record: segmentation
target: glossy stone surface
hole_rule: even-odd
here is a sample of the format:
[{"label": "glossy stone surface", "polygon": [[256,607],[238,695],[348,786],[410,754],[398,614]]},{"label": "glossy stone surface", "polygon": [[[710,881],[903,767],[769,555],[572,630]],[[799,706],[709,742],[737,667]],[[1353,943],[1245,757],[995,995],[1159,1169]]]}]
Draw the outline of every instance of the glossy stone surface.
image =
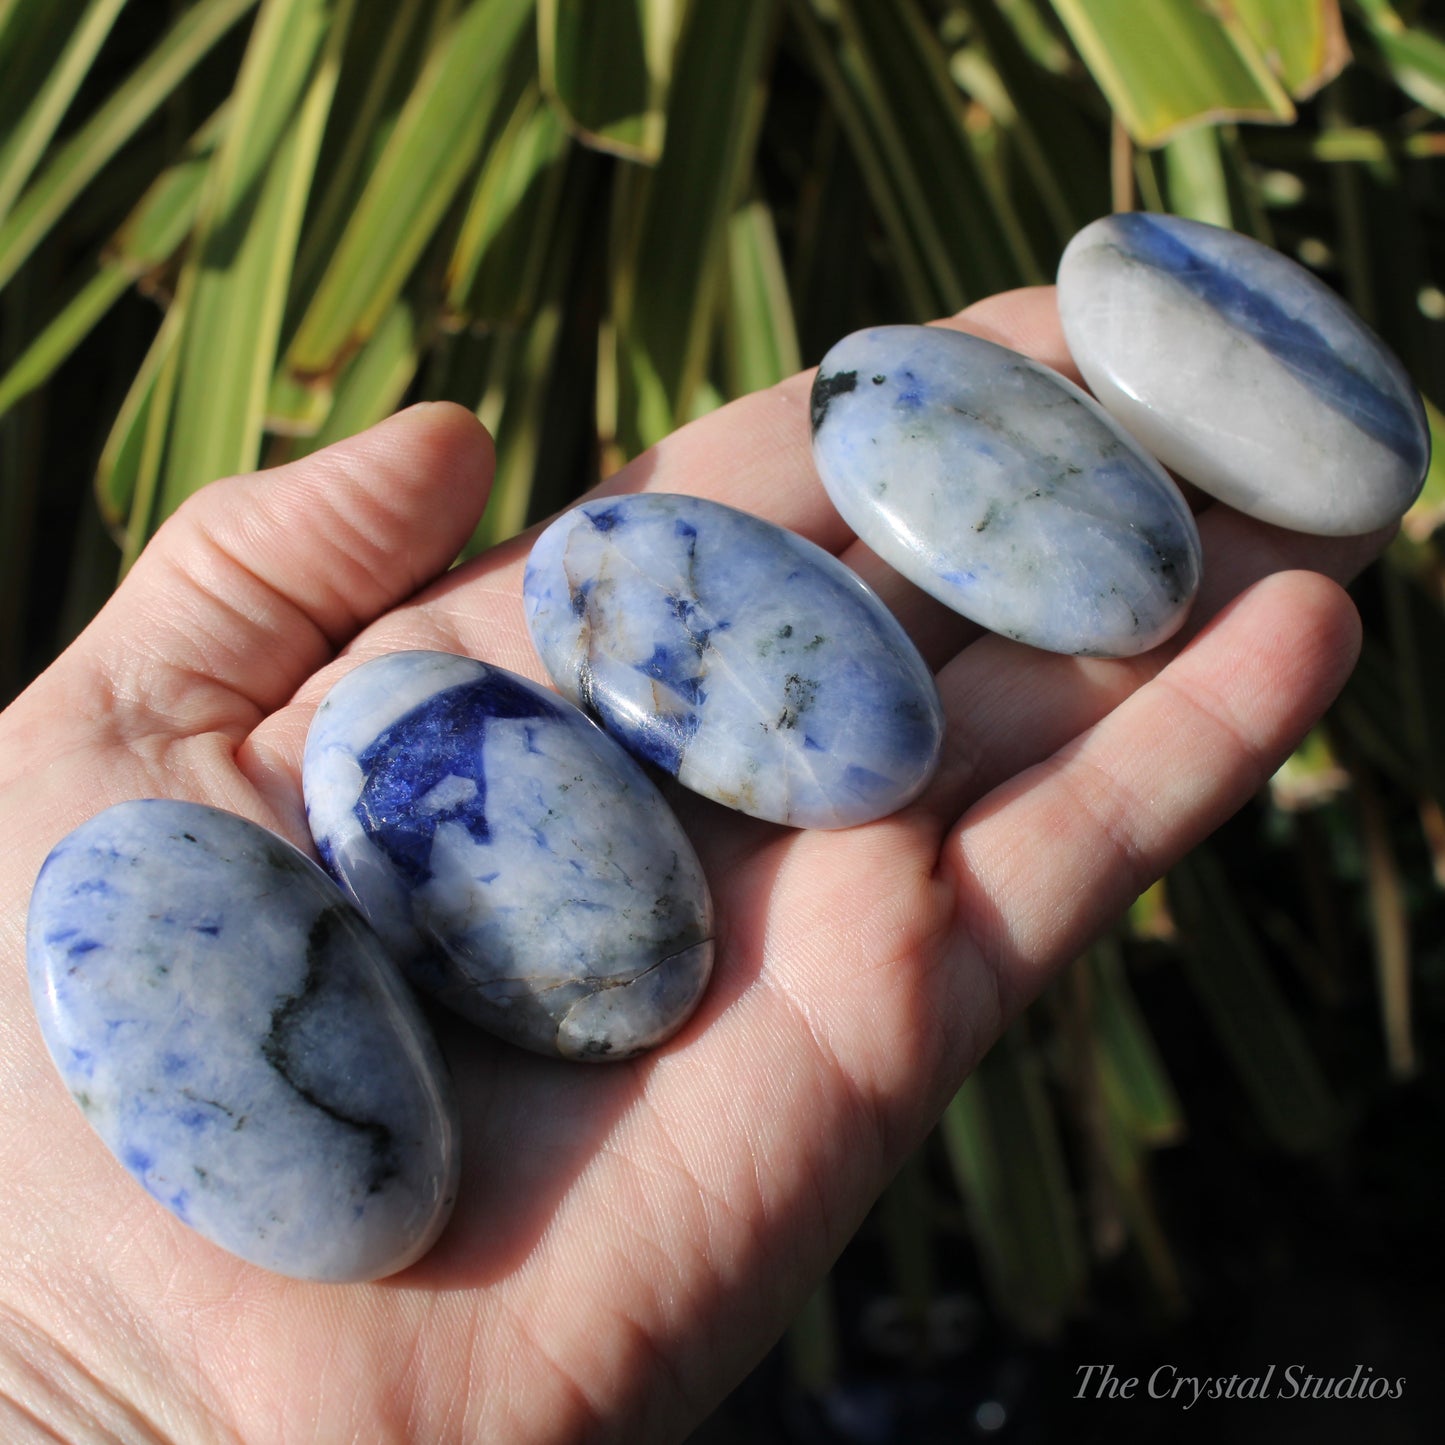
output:
[{"label": "glossy stone surface", "polygon": [[1084,228],[1067,247],[1057,276],[1060,313],[1071,353],[1096,397],[1165,464],[1221,500],[1262,520],[1320,535],[1350,535],[1389,524],[1403,514],[1418,493],[1428,465],[1430,440],[1421,399],[1395,356],[1338,297],[1304,268],[1252,239],[1201,222],[1134,212],[1106,218]]},{"label": "glossy stone surface", "polygon": [[529,561],[523,591],[534,644],[561,691],[588,707],[629,748],[703,795],[758,817],[800,827],[843,828],[886,816],[917,796],[936,766],[942,735],[942,709],[929,670],[894,617],[852,571],[810,542],[749,514],[695,497],[639,494],[588,502],[562,515],[538,538]]},{"label": "glossy stone surface", "polygon": [[844,520],[883,559],[934,597],[993,631],[1047,650],[1086,655],[1130,656],[1153,647],[1178,629],[1197,589],[1201,560],[1198,532],[1177,486],[1090,398],[1056,373],[1012,351],[966,334],[938,327],[890,326],[856,332],[832,347],[819,366],[812,401],[814,459],[824,487]]},{"label": "glossy stone surface", "polygon": [[707,983],[713,956],[711,902],[700,864],[682,828],[642,769],[580,711],[532,681],[469,658],[433,652],[404,652],[378,657],[347,674],[323,700],[308,735],[302,770],[309,822],[322,857],[363,908],[413,982],[468,1019],[522,1046],[580,1060],[620,1060],[662,1042],[690,1016]]},{"label": "glossy stone surface", "polygon": [[253,1263],[295,1278],[337,1281],[373,1279],[402,1269],[431,1246],[450,1213],[457,1185],[457,1117],[450,1082],[429,1030],[374,935],[332,882],[293,846],[247,820],[193,803],[146,800],[112,806],[71,833],[49,855],[31,897],[28,945],[30,984],[43,1036],[68,1089],[111,1152],[158,1201],[214,1243]]}]

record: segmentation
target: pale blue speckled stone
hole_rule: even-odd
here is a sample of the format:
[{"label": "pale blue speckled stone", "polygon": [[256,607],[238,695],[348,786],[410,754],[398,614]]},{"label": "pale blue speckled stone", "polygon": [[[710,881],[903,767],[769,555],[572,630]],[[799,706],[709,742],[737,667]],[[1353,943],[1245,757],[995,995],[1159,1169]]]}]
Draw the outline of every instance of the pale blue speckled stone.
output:
[{"label": "pale blue speckled stone", "polygon": [[1097,398],[1166,465],[1223,501],[1262,520],[1318,535],[1364,533],[1398,520],[1418,494],[1429,464],[1430,438],[1422,401],[1398,360],[1341,299],[1300,265],[1252,239],[1218,227],[1170,216],[1130,212],[1096,221],[1078,233],[1063,254],[1058,276],[1059,311],[1072,355]]},{"label": "pale blue speckled stone", "polygon": [[198,804],[149,799],[112,806],[71,833],[49,855],[31,897],[28,946],[30,983],[41,1030],[63,1080],[102,1140],[138,1181],[177,1217],[231,1253],[284,1276],[348,1282],[381,1277],[403,1268],[430,1247],[452,1211],[458,1168],[456,1107],[448,1077],[428,1027],[371,930],[328,877],[290,844],[244,819]]},{"label": "pale blue speckled stone", "polygon": [[883,817],[911,801],[927,783],[939,756],[944,723],[931,673],[904,631],[873,592],[838,560],[803,538],[740,511],[694,497],[639,494],[586,502],[559,517],[535,542],[523,585],[534,645],[560,689],[589,708],[629,748],[703,795],[761,818],[802,827],[842,828]]},{"label": "pale blue speckled stone", "polygon": [[1053,371],[1007,349],[961,332],[935,327],[889,326],[856,332],[832,347],[819,366],[812,401],[814,458],[826,491],[847,524],[881,557],[921,588],[988,629],[1041,648],[1064,653],[1112,656],[1136,655],[1158,644],[1180,627],[1197,589],[1201,565],[1200,539],[1187,505],[1173,482],[1091,398]]},{"label": "pale blue speckled stone", "polygon": [[376,658],[346,675],[323,700],[308,735],[302,769],[309,824],[326,864],[354,896],[413,982],[465,1017],[515,1043],[546,1053],[587,1061],[623,1059],[664,1041],[690,1016],[706,985],[713,957],[711,902],[700,864],[681,826],[642,769],[578,709],[528,679],[469,658],[433,652],[400,652]]}]

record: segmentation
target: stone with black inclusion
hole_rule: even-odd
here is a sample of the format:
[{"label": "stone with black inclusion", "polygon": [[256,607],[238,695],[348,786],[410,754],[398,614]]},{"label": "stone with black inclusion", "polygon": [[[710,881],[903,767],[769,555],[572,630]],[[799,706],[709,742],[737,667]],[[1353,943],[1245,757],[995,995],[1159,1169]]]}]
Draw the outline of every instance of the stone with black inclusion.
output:
[{"label": "stone with black inclusion", "polygon": [[402,1269],[430,1246],[446,1222],[457,1190],[459,1125],[452,1087],[428,1026],[375,935],[337,886],[292,846],[246,819],[195,803],[142,799],[108,808],[61,840],[44,865],[31,898],[28,953],[32,993],[43,1036],[70,1093],[100,1137],[141,1186],[178,1219],[234,1255],[289,1277],[333,1281],[369,1280]]},{"label": "stone with black inclusion", "polygon": [[[697,497],[646,493],[584,503],[565,513],[538,538],[529,559],[523,591],[534,644],[560,690],[586,708],[632,752],[708,798],[769,821],[810,828],[848,827],[877,820],[908,804],[926,786],[939,758],[943,727],[942,707],[927,664],[881,600],[839,560],[805,539],[759,518]],[[830,392],[834,406],[847,387]]]},{"label": "stone with black inclusion", "polygon": [[942,327],[888,326],[856,332],[836,344],[821,361],[813,392],[813,451],[819,478],[842,518],[886,563],[954,610],[997,633],[1046,650],[1085,655],[1130,656],[1158,645],[1182,625],[1199,583],[1202,556],[1197,530],[1182,495],[1161,467],[1087,395],[1053,371],[1015,352],[965,333]]}]

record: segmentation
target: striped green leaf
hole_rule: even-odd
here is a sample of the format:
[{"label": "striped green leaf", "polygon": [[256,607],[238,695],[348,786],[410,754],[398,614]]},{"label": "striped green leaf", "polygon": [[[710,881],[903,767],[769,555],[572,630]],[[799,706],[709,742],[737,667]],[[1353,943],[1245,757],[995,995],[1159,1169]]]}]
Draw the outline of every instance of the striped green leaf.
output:
[{"label": "striped green leaf", "polygon": [[942,1120],[943,1138],[953,1173],[968,1208],[971,1228],[999,1308],[1021,1328],[1035,1336],[1054,1334],[1077,1303],[1086,1270],[1086,1259],[1057,1127],[1035,1060],[1015,1025],[948,1105]]},{"label": "striped green leaf", "polygon": [[1233,227],[1234,219],[1218,129],[1211,126],[1197,126],[1177,135],[1163,147],[1170,211],[1175,214],[1225,227]]},{"label": "striped green leaf", "polygon": [[50,143],[126,0],[91,0],[71,31],[63,53],[45,72],[42,84],[24,113],[0,143],[0,218],[7,214]]},{"label": "striped green leaf", "polygon": [[199,231],[177,288],[189,312],[181,349],[175,409],[160,498],[160,515],[168,514],[191,492],[219,476],[252,468],[258,463],[267,399],[301,220],[326,119],[353,0],[265,0],[238,76],[230,125],[208,180]]},{"label": "striped green leaf", "polygon": [[160,174],[105,249],[93,272],[0,379],[0,416],[26,394],[45,383],[131,284],[175,254],[194,224],[206,173],[228,110],[223,106],[203,127],[180,160]]},{"label": "striped green leaf", "polygon": [[0,58],[6,57],[12,44],[12,26],[20,9],[19,0],[0,0]]},{"label": "striped green leaf", "polygon": [[305,438],[315,436],[325,423],[334,405],[335,377],[299,377],[280,369],[272,377],[264,408],[263,427],[267,431],[283,437]]},{"label": "striped green leaf", "polygon": [[689,7],[688,0],[537,0],[538,53],[543,90],[584,143],[635,160],[654,164],[661,154],[666,127],[666,109],[675,47]]},{"label": "striped green leaf", "polygon": [[[31,406],[10,417],[7,425],[0,426],[0,565],[0,576],[7,584],[0,592],[0,698],[7,703],[24,685],[24,658],[31,619],[28,584],[33,572],[39,504],[45,485],[43,458],[36,443],[43,423],[43,409]],[[26,334],[41,296],[38,288],[17,287],[0,296],[0,356],[11,350],[16,336]]]},{"label": "striped green leaf", "polygon": [[[881,7],[864,0],[838,0],[838,4],[798,0],[793,10],[869,187],[876,210],[887,229],[912,318],[921,322],[960,308],[970,300],[1044,276],[1005,191],[985,176],[963,120],[964,100],[949,70],[949,58],[913,0]],[[837,22],[823,24],[815,11]]]},{"label": "striped green leaf", "polygon": [[96,490],[102,513],[118,533],[122,548],[121,571],[133,564],[151,534],[165,451],[165,443],[175,396],[181,338],[186,314],[183,298],[173,301],[130,388],[105,443],[97,469]]},{"label": "striped green leaf", "polygon": [[73,135],[52,150],[48,160],[0,226],[0,287],[4,286],[74,201],[222,37],[256,4],[256,0],[200,0],[182,13],[165,36],[101,106]]},{"label": "striped green leaf", "polygon": [[1191,986],[1257,1115],[1280,1146],[1295,1153],[1320,1149],[1332,1140],[1341,1120],[1335,1100],[1300,1026],[1271,973],[1253,926],[1244,916],[1213,849],[1202,844],[1169,874],[1169,899],[1181,926],[1182,956]]},{"label": "striped green leaf", "polygon": [[[972,0],[966,11],[971,21],[969,42],[951,53],[950,74],[963,91],[984,107],[1007,139],[1010,152],[1001,161],[1004,182],[1011,184],[1014,204],[1022,210],[1031,203],[1041,211],[1053,235],[1040,244],[1050,252],[1059,251],[1079,228],[1108,209],[1110,196],[1098,163],[1098,145],[1075,98],[1060,87],[1040,81],[1037,56],[1026,47],[1019,30],[1020,17],[1032,13],[1019,7],[997,6],[989,0]],[[1064,68],[1073,60],[1064,43],[1049,31],[1050,47],[1061,51]]]},{"label": "striped green leaf", "polygon": [[[1057,19],[1050,11],[1046,0],[993,0],[999,14],[1012,31],[1020,47],[1033,62],[1044,70],[1056,75],[1068,75],[1077,65],[1067,44],[1058,31]],[[976,13],[980,10],[990,8],[989,0],[973,0],[967,7]]]},{"label": "striped green leaf", "polygon": [[1291,96],[1297,99],[1308,98],[1339,73],[1351,58],[1338,0],[1229,0],[1229,8]]},{"label": "striped green leaf", "polygon": [[1110,1199],[1148,1281],[1158,1308],[1167,1316],[1180,1314],[1185,1302],[1183,1285],[1165,1228],[1154,1205],[1148,1177],[1148,1148],[1136,1131],[1137,1122],[1127,1106],[1106,1089],[1101,1133],[1103,1162],[1108,1174]]},{"label": "striped green leaf", "polygon": [[561,322],[560,307],[554,302],[541,306],[533,323],[523,334],[500,339],[493,358],[488,387],[476,408],[498,440],[498,465],[487,507],[465,552],[471,556],[520,532],[527,524],[537,463],[547,425],[548,383]]},{"label": "striped green leaf", "polygon": [[463,555],[471,555],[517,534],[546,507],[537,505],[538,474],[550,434],[558,430],[557,412],[563,403],[554,386],[568,290],[586,232],[586,206],[574,204],[561,207],[545,253],[545,266],[533,315],[526,328],[493,335],[484,385],[472,404],[497,441],[497,468],[487,507]]},{"label": "striped green leaf", "polygon": [[318,164],[317,193],[310,208],[294,271],[296,292],[308,300],[331,257],[382,152],[425,59],[428,34],[449,7],[436,0],[401,0],[391,8],[363,4],[353,18],[326,137]]},{"label": "striped green leaf", "polygon": [[866,247],[837,245],[839,235],[862,234],[871,220],[868,195],[859,167],[835,118],[826,112],[807,149],[810,183],[801,190],[791,229],[790,290],[803,357],[815,361],[863,314],[862,299],[869,272]]},{"label": "striped green leaf", "polygon": [[476,161],[510,53],[531,14],[532,0],[473,0],[439,36],[319,282],[287,352],[286,370],[301,377],[334,372],[387,315]]},{"label": "striped green leaf", "polygon": [[229,123],[232,108],[229,100],[221,104],[196,132],[179,158],[159,174],[126,219],[120,224],[106,249],[108,256],[118,259],[133,276],[139,276],[169,260],[194,227],[209,170]]},{"label": "striped green leaf", "polygon": [[739,208],[729,220],[726,301],[722,324],[722,344],[727,393],[734,397],[767,387],[801,369],[802,363],[785,272],[772,214],[764,202],[755,200]]},{"label": "striped green leaf", "polygon": [[1413,1077],[1419,1066],[1413,1027],[1412,956],[1409,919],[1400,865],[1379,789],[1367,768],[1355,762],[1349,769],[1360,820],[1382,1030],[1390,1074],[1401,1081]]},{"label": "striped green leaf", "polygon": [[13,139],[21,118],[33,105],[70,40],[89,0],[9,0],[0,16],[0,138],[0,151]]},{"label": "striped green leaf", "polygon": [[[751,166],[763,101],[763,64],[776,20],[774,0],[738,0],[725,6],[702,4],[692,9],[679,46],[668,113],[666,145],[656,168],[634,187],[636,210],[620,194],[630,235],[619,234],[615,299],[622,388],[618,425],[627,451],[638,452],[686,420],[704,378],[727,261],[727,223]],[[716,63],[721,54],[731,59],[727,66]]]},{"label": "striped green leaf", "polygon": [[1098,84],[1137,145],[1156,146],[1184,128],[1205,121],[1244,119],[1285,122],[1295,119],[1294,105],[1234,7],[1204,5],[1192,0],[1053,0],[1053,5]]},{"label": "striped green leaf", "polygon": [[1153,1038],[1129,987],[1116,944],[1107,942],[1096,948],[1091,956],[1093,1018],[1092,1030],[1103,1096],[1113,1115],[1127,1127],[1133,1138],[1153,1147],[1178,1141],[1185,1129],[1183,1111]]},{"label": "striped green leaf", "polygon": [[0,417],[20,400],[44,384],[129,287],[131,279],[121,265],[109,264],[98,269],[69,300],[55,317],[32,341],[0,378]]},{"label": "striped green leaf", "polygon": [[95,481],[95,492],[99,512],[109,527],[119,535],[126,527],[140,483],[141,459],[145,433],[161,370],[174,345],[179,329],[179,312],[163,324],[138,371],[114,421],[98,462]]},{"label": "striped green leaf", "polygon": [[869,192],[873,207],[888,236],[891,259],[890,271],[907,316],[918,321],[936,318],[947,309],[929,262],[938,254],[933,238],[919,233],[923,228],[917,223],[926,212],[911,211],[899,191],[890,160],[869,118],[872,111],[861,94],[857,65],[844,65],[845,56],[835,29],[824,24],[813,0],[792,0],[791,15],[806,46],[809,62],[825,88],[831,112],[847,136],[853,158]]},{"label": "striped green leaf", "polygon": [[1390,74],[1401,89],[1418,103],[1440,115],[1445,115],[1445,39],[1425,30],[1407,26],[1389,0],[1355,0],[1365,17],[1370,33]]},{"label": "striped green leaf", "polygon": [[456,318],[498,324],[519,323],[532,312],[547,250],[546,242],[556,227],[569,146],[566,128],[553,108],[544,102],[537,85],[529,85],[513,106],[507,123],[489,146],[447,270],[447,306]]}]

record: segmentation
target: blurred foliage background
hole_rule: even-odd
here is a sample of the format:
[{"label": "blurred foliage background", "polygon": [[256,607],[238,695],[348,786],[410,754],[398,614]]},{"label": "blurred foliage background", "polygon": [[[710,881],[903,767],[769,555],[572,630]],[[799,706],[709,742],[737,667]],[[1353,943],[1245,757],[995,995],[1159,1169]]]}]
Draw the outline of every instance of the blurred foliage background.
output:
[{"label": "blurred foliage background", "polygon": [[[9,697],[88,620],[161,520],[191,491],[224,473],[291,458],[424,397],[473,407],[499,439],[499,481],[470,551],[549,513],[650,442],[722,402],[814,362],[834,339],[862,324],[928,320],[997,290],[1047,280],[1071,234],[1110,208],[1142,207],[1233,225],[1297,258],[1339,289],[1398,350],[1428,398],[1445,398],[1445,43],[1425,5],[1391,0],[0,0],[0,688]],[[1405,1374],[1412,1288],[1439,1282],[1439,1072],[1429,1068],[1445,1019],[1445,466],[1357,593],[1368,627],[1363,662],[1340,702],[1263,797],[1138,903],[1128,921],[1014,1028],[957,1097],[769,1366],[789,1400],[786,1439],[1029,1438],[1030,1404],[1051,1360],[1067,1382],[1084,1340],[1247,1339],[1276,1295],[1296,1301],[1276,1327],[1330,1321],[1332,1348],[1356,1340],[1363,1308],[1384,1374]]]}]

